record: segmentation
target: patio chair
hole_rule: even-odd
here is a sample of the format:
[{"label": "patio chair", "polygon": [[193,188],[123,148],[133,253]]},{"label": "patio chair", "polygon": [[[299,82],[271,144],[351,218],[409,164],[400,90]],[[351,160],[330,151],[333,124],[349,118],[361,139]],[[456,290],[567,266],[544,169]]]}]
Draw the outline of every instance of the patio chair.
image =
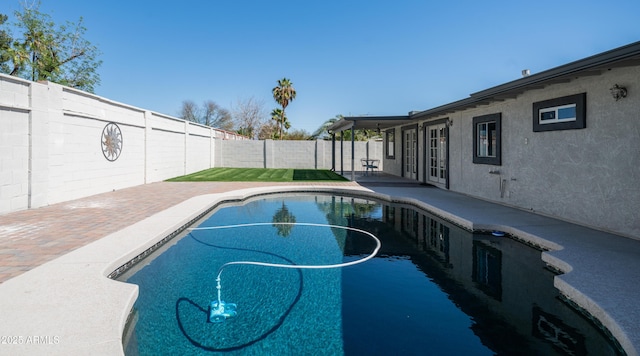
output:
[{"label": "patio chair", "polygon": [[368,168],[368,163],[367,159],[363,158],[361,158],[361,165],[363,174],[365,174],[365,176],[368,172],[369,166]]},{"label": "patio chair", "polygon": [[373,174],[374,174],[379,171],[379,161],[378,159],[374,159],[372,160],[368,160],[369,164],[368,165],[368,169],[370,169],[372,173]]}]

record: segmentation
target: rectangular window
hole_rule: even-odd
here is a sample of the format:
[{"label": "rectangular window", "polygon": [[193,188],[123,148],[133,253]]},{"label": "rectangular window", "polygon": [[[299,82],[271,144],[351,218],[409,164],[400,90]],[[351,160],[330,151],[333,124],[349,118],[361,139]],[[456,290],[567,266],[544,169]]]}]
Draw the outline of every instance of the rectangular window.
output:
[{"label": "rectangular window", "polygon": [[496,121],[486,122],[477,124],[478,127],[477,154],[478,157],[496,157],[497,134],[496,125]]},{"label": "rectangular window", "polygon": [[586,109],[585,105],[586,101],[586,93],[562,97],[534,103],[533,106],[533,131],[535,132],[556,130],[579,129],[586,127]]},{"label": "rectangular window", "polygon": [[574,121],[576,120],[576,104],[565,105],[541,109],[539,111],[539,124],[543,125],[561,122]]},{"label": "rectangular window", "polygon": [[395,157],[395,129],[391,129],[386,131],[386,158],[390,159],[394,159]]},{"label": "rectangular window", "polygon": [[473,162],[479,164],[501,165],[501,113],[486,115],[473,118],[474,151]]}]

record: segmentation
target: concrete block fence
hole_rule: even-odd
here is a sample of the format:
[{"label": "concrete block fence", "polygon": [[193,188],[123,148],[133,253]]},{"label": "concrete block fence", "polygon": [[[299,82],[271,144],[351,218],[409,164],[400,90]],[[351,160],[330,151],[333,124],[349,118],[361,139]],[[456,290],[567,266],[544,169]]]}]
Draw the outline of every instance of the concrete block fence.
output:
[{"label": "concrete block fence", "polygon": [[[334,150],[331,141],[318,140],[314,141],[287,141],[265,140],[263,141],[216,141],[215,160],[215,166],[224,167],[271,168],[325,169],[332,169]],[[371,140],[354,142],[354,170],[361,170],[360,158],[382,159],[382,142]],[[335,170],[340,173],[341,168],[346,172],[351,170],[351,142],[346,142],[335,141]]]},{"label": "concrete block fence", "polygon": [[[331,168],[331,142],[319,141],[253,141],[232,133],[131,106],[50,82],[33,82],[10,76],[0,74],[0,214],[44,206],[106,192],[158,181],[215,167],[318,168]],[[381,158],[382,146],[380,142],[356,142],[356,162],[368,156]],[[343,142],[344,170],[350,170],[351,142]],[[336,142],[336,166],[340,171],[340,142]]]}]

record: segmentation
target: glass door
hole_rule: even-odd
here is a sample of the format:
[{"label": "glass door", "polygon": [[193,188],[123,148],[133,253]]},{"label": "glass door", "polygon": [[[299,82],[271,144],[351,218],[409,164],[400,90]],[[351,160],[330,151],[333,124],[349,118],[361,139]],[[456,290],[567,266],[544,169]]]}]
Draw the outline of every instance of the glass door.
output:
[{"label": "glass door", "polygon": [[447,132],[445,124],[428,126],[428,180],[431,182],[446,184],[447,174]]},{"label": "glass door", "polygon": [[412,179],[417,179],[417,129],[411,129],[403,131],[403,141],[405,151],[404,154],[404,177]]}]

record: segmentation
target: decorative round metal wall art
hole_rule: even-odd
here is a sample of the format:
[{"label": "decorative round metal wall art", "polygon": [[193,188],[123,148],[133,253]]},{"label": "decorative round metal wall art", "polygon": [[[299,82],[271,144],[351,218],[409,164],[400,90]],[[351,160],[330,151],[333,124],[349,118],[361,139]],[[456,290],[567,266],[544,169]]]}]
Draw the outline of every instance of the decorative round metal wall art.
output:
[{"label": "decorative round metal wall art", "polygon": [[121,131],[119,127],[116,123],[110,122],[104,128],[102,132],[101,141],[102,151],[105,158],[109,161],[113,161],[117,160],[121,152],[123,142],[122,135]]}]

